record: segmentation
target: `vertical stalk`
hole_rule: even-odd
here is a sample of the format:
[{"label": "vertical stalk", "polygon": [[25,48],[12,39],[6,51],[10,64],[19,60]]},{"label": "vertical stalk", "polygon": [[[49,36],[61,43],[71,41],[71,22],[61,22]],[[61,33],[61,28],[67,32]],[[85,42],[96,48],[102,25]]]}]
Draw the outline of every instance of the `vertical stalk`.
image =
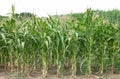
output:
[{"label": "vertical stalk", "polygon": [[77,70],[76,65],[76,55],[74,51],[74,55],[72,67],[72,75],[75,79],[76,77],[76,68]]},{"label": "vertical stalk", "polygon": [[12,73],[13,69],[13,64],[12,53],[10,53],[10,70]]},{"label": "vertical stalk", "polygon": [[93,40],[91,36],[89,40],[91,41],[89,41],[90,43],[89,51],[88,54],[89,54],[88,59],[88,75],[90,76],[92,72],[91,69],[92,62],[91,64],[92,60],[92,48]]},{"label": "vertical stalk", "polygon": [[114,72],[114,56],[112,56],[111,61],[111,74],[115,73]]},{"label": "vertical stalk", "polygon": [[2,57],[4,58],[4,66],[6,67],[4,67],[6,71],[7,67],[7,57],[6,56]]},{"label": "vertical stalk", "polygon": [[47,66],[46,55],[45,56],[46,51],[45,53],[43,49],[42,52],[42,62],[43,66],[42,73],[43,77],[46,77],[47,75]]},{"label": "vertical stalk", "polygon": [[115,51],[115,42],[113,41],[112,54],[113,52],[111,59],[111,72],[113,75],[114,71],[114,65],[115,53],[114,55]]},{"label": "vertical stalk", "polygon": [[100,73],[103,74],[104,62],[104,58],[102,56],[101,61],[101,68]]},{"label": "vertical stalk", "polygon": [[58,49],[56,49],[57,57],[56,61],[57,63],[57,77],[61,76],[60,75],[60,69],[61,67],[59,58],[59,54]]},{"label": "vertical stalk", "polygon": [[105,61],[104,57],[106,50],[106,44],[102,45],[102,48],[100,49],[103,49],[101,59],[101,63],[100,74],[103,74],[104,66],[104,59]]}]

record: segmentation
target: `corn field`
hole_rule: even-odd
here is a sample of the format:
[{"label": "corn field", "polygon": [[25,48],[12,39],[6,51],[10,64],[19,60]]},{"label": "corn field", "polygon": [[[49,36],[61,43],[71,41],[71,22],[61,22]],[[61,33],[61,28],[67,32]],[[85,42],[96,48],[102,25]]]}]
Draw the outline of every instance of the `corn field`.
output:
[{"label": "corn field", "polygon": [[92,9],[87,9],[87,11],[83,14],[82,18],[78,17],[79,18],[74,18],[71,16],[69,20],[63,22],[58,18],[54,18],[54,19],[50,16],[44,20],[41,18],[36,18],[38,17],[34,16],[31,18],[26,18],[22,20],[17,20],[14,15],[14,7],[12,7],[12,11],[11,16],[7,17],[9,18],[4,18],[0,23],[0,69],[10,70],[10,72],[14,72],[18,74],[23,73],[26,75],[29,75],[36,70],[41,73],[41,75],[45,77],[48,74],[55,74],[58,76],[63,75],[67,75],[67,74],[72,76],[83,75],[87,74],[88,75],[96,74],[113,73],[120,73],[120,27],[117,21],[113,23],[111,22],[106,18],[91,10]]}]

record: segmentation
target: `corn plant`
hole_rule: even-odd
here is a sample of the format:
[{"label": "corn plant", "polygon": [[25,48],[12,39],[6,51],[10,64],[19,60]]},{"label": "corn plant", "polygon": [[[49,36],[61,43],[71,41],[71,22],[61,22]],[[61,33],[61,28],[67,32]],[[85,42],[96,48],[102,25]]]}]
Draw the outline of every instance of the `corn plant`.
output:
[{"label": "corn plant", "polygon": [[75,77],[78,75],[87,73],[89,76],[95,73],[99,72],[101,75],[105,73],[110,69],[111,73],[112,73],[116,72],[116,68],[120,69],[119,68],[119,63],[118,59],[120,59],[120,29],[118,21],[110,23],[107,16],[106,18],[105,16],[99,14],[99,12],[96,12],[90,9],[86,9],[88,10],[79,17],[74,17],[70,16],[70,19],[64,22],[60,22],[62,21],[57,17],[48,16],[50,17],[44,19],[43,18],[39,18],[35,16],[32,16],[32,18],[26,18],[22,20],[15,17],[15,8],[16,7],[12,6],[12,11],[11,16],[8,17],[1,20],[0,25],[0,62],[1,66],[5,69],[10,69],[11,72],[16,72],[19,76],[19,74],[30,75],[33,71],[37,71],[41,73],[43,77],[45,77],[49,75],[47,74],[51,74],[50,68],[59,78],[61,75],[66,75],[66,73]]}]

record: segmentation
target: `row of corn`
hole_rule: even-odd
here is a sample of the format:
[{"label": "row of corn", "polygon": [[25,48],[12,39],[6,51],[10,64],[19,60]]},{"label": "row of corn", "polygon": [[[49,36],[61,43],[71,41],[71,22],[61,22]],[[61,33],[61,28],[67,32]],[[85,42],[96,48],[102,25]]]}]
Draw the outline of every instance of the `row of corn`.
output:
[{"label": "row of corn", "polygon": [[76,18],[70,17],[68,21],[62,22],[59,18],[55,18],[53,19],[50,15],[50,17],[43,20],[42,18],[36,18],[38,17],[34,16],[31,18],[26,18],[21,21],[15,18],[14,15],[14,7],[12,7],[12,12],[10,17],[3,19],[0,23],[0,69],[7,69],[18,74],[23,73],[27,75],[37,70],[39,72],[45,77],[48,73],[52,73],[58,75],[56,76],[68,74],[74,76],[82,74],[89,74],[87,75],[96,74],[101,74],[110,72],[113,73],[118,73],[116,72],[120,70],[119,64],[120,66],[120,27],[116,22],[114,23],[109,22],[105,17],[99,16],[99,14],[89,9],[84,13],[83,18]]}]

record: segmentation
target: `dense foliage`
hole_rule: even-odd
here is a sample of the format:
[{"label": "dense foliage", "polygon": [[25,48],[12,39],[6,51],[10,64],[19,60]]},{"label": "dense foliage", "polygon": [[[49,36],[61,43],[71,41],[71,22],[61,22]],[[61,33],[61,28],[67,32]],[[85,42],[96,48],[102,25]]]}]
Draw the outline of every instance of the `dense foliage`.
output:
[{"label": "dense foliage", "polygon": [[[0,23],[0,68],[9,69],[11,70],[11,72],[23,73],[28,75],[32,72],[36,70],[36,69],[40,71],[37,72],[41,72],[44,77],[48,74],[46,73],[53,73],[50,71],[55,71],[53,72],[57,74],[58,77],[60,74],[66,75],[70,71],[69,75],[76,76],[76,75],[87,74],[89,75],[94,74],[101,74],[110,72],[113,73],[119,73],[120,69],[120,34],[119,17],[120,15],[116,15],[117,11],[103,12],[99,13],[99,11],[93,11],[89,8],[86,12],[81,15],[76,17],[72,15],[68,21],[62,22],[57,18],[52,18],[51,16],[45,20],[41,18],[36,18],[35,16],[31,18],[26,18],[21,21],[16,19],[14,12],[14,8],[12,8],[12,16],[8,18],[4,18]],[[110,14],[113,13],[115,14]]]}]

